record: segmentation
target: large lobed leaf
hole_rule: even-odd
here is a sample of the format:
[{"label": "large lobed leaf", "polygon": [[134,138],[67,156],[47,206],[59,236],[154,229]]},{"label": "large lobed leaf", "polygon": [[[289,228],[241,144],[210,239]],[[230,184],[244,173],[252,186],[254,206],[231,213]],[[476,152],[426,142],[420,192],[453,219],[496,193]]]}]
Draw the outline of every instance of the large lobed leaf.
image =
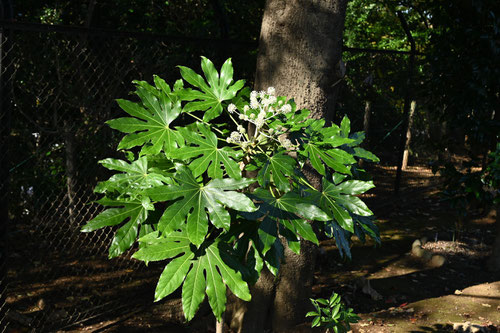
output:
[{"label": "large lobed leaf", "polygon": [[243,213],[244,217],[251,220],[261,220],[260,225],[257,231],[258,239],[253,239],[259,246],[258,250],[265,256],[273,245],[277,238],[277,221],[280,224],[279,233],[286,238],[289,244],[294,251],[298,253],[300,248],[298,236],[317,244],[319,243],[315,233],[312,228],[311,224],[304,219],[324,221],[328,220],[328,215],[315,205],[299,194],[295,192],[289,192],[280,197],[276,197],[268,190],[257,188],[251,197],[259,203],[259,210],[252,213]]},{"label": "large lobed leaf", "polygon": [[372,217],[373,213],[360,198],[356,197],[355,195],[361,194],[374,187],[373,182],[369,181],[349,180],[344,182],[345,175],[334,174],[332,183],[324,177],[321,191],[309,191],[312,200],[324,211],[331,217],[325,224],[325,231],[328,237],[335,237],[336,242],[340,252],[350,257],[349,241],[352,234],[356,234],[363,241],[365,232],[377,241],[379,241],[378,230],[368,217]]},{"label": "large lobed leaf", "polygon": [[136,200],[130,201],[122,201],[103,198],[97,202],[104,206],[119,207],[121,208],[110,208],[101,213],[81,228],[81,232],[90,232],[105,227],[118,225],[127,220],[129,221],[116,231],[109,250],[109,257],[112,258],[120,255],[130,248],[136,240],[140,224],[146,220],[148,216],[148,211],[154,209],[148,202]]},{"label": "large lobed leaf", "polygon": [[329,214],[331,218],[335,219],[338,224],[344,229],[354,234],[354,223],[350,213],[365,216],[374,215],[371,211],[359,198],[352,196],[355,195],[360,194],[374,187],[373,182],[369,181],[365,181],[351,180],[338,184],[329,181],[325,178],[323,178],[322,189],[321,191],[312,191],[312,196],[319,207]]},{"label": "large lobed leaf", "polygon": [[352,155],[343,150],[334,148],[327,150],[311,142],[304,145],[304,151],[301,153],[308,157],[310,161],[312,166],[322,175],[326,175],[325,164],[332,169],[337,172],[346,174],[351,175],[350,168],[345,165],[350,165],[356,162]]},{"label": "large lobed leaf", "polygon": [[127,149],[139,146],[143,146],[143,153],[153,154],[157,154],[163,149],[167,154],[183,144],[183,140],[179,133],[170,127],[170,124],[178,117],[181,112],[181,101],[172,102],[168,95],[160,92],[146,83],[138,83],[136,93],[141,99],[142,104],[136,103],[126,100],[121,99],[117,100],[120,107],[126,112],[133,117],[126,117],[114,119],[106,123],[112,128],[128,134],[119,143],[118,149]]},{"label": "large lobed leaf", "polygon": [[202,135],[199,134],[187,128],[180,129],[180,132],[187,142],[196,146],[189,145],[176,150],[170,155],[174,158],[186,160],[187,159],[196,158],[188,164],[195,177],[200,175],[207,171],[210,178],[222,178],[224,175],[221,165],[224,164],[224,169],[229,177],[237,179],[241,178],[241,171],[237,162],[236,162],[241,153],[235,151],[228,147],[218,147],[218,137],[205,125],[200,123],[196,123],[198,129]]},{"label": "large lobed leaf", "polygon": [[109,170],[122,171],[112,176],[107,180],[99,183],[96,187],[94,191],[98,193],[117,191],[122,195],[127,194],[133,197],[139,194],[142,190],[150,187],[159,186],[168,180],[166,176],[156,173],[148,168],[148,160],[146,157],[142,157],[137,160],[130,163],[122,160],[108,158],[98,162]]},{"label": "large lobed leaf", "polygon": [[233,84],[233,69],[231,59],[228,59],[223,65],[221,69],[220,76],[213,64],[209,59],[202,57],[201,66],[207,81],[202,77],[191,69],[183,66],[179,66],[182,78],[189,83],[200,90],[185,90],[182,95],[182,99],[192,101],[184,106],[184,112],[201,111],[205,111],[203,120],[207,122],[217,117],[221,114],[223,109],[222,102],[230,100],[234,98],[238,91],[242,89],[244,85],[244,81],[240,80]]},{"label": "large lobed leaf", "polygon": [[199,183],[188,168],[179,165],[174,178],[177,184],[160,186],[147,190],[147,194],[155,201],[169,201],[180,199],[169,205],[159,220],[158,227],[160,231],[167,234],[184,227],[184,223],[187,221],[186,229],[190,241],[197,246],[202,244],[208,231],[208,221],[218,228],[229,230],[231,218],[227,208],[231,208],[239,211],[250,212],[256,209],[252,201],[245,195],[234,190],[241,189],[251,184],[254,180],[242,178],[238,180],[230,178],[222,179],[214,179],[207,184]]},{"label": "large lobed leaf", "polygon": [[189,238],[182,232],[177,231],[165,237],[160,236],[156,233],[141,240],[141,248],[132,257],[144,261],[156,261],[174,258],[165,267],[159,279],[155,293],[155,301],[159,301],[173,292],[182,285],[182,299],[183,309],[186,320],[190,321],[196,313],[206,294],[213,312],[219,321],[226,306],[226,286],[238,297],[246,301],[251,299],[248,285],[243,279],[240,270],[244,270],[243,266],[234,260],[229,248],[223,244],[217,241],[210,244],[200,252],[193,252],[191,247]]},{"label": "large lobed leaf", "polygon": [[281,191],[286,192],[290,191],[290,176],[294,176],[294,169],[297,162],[291,157],[282,152],[269,156],[262,154],[259,156],[263,157],[264,161],[263,165],[258,173],[257,179],[261,186],[266,187],[272,183]]}]

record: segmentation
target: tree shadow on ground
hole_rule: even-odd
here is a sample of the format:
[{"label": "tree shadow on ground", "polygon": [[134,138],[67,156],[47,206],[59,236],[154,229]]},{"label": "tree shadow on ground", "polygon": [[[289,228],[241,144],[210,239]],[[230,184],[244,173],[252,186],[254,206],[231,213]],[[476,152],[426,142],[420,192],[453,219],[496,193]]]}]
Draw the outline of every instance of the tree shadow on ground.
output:
[{"label": "tree shadow on ground", "polygon": [[[498,281],[498,276],[484,269],[487,256],[479,257],[469,256],[463,253],[447,254],[446,262],[442,267],[433,268],[423,261],[410,255],[411,239],[399,239],[384,242],[384,247],[375,250],[370,246],[360,246],[353,249],[353,256],[360,259],[353,262],[344,262],[342,265],[340,260],[330,259],[329,268],[322,270],[318,275],[319,295],[324,296],[334,290],[352,300],[351,306],[361,313],[377,311],[393,306],[451,294],[471,286],[484,283]],[[369,279],[372,288],[382,295],[382,300],[374,300],[361,292],[361,288],[355,286],[363,278]],[[326,256],[330,258],[335,256],[336,248],[330,248]]]},{"label": "tree shadow on ground", "polygon": [[408,333],[415,333],[434,332],[453,332],[453,326],[449,324],[444,325],[442,324],[435,324],[431,326],[421,326],[416,330],[412,330]]},{"label": "tree shadow on ground", "polygon": [[438,297],[454,293],[455,290],[461,290],[467,287],[478,284],[497,281],[497,277],[477,266],[471,268],[464,264],[464,266],[450,265],[439,268],[425,270],[407,274],[378,279],[371,279],[372,287],[381,293],[387,295],[393,294],[406,296],[406,302],[413,302],[424,299]]}]

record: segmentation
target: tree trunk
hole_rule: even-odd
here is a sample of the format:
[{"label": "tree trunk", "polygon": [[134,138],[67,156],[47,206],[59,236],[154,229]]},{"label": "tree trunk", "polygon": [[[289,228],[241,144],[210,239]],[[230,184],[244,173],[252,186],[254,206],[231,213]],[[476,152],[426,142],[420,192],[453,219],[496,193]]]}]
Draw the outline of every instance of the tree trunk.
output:
[{"label": "tree trunk", "polygon": [[68,209],[69,221],[72,226],[75,221],[75,185],[76,179],[75,175],[76,171],[75,166],[75,156],[74,137],[74,133],[72,133],[72,128],[68,121],[64,120],[64,136],[66,159],[66,187],[68,202]]},{"label": "tree trunk", "polygon": [[[363,130],[365,134],[365,137],[368,139],[369,133],[368,135],[370,125],[371,111],[371,103],[368,99],[365,103],[364,117],[363,120]],[[362,168],[364,165],[364,160],[360,159],[358,162],[359,167]],[[365,140],[365,146],[367,146],[367,142],[368,140]]]},{"label": "tree trunk", "polygon": [[[341,63],[342,38],[347,0],[267,0],[261,30],[255,85],[255,90],[263,90],[271,86],[275,87],[277,94],[294,98],[298,108],[310,109],[312,118],[333,121],[338,90],[337,82],[342,78]],[[297,332],[296,325],[305,321],[305,315],[308,309],[316,254],[313,245],[303,242],[300,256],[293,254],[289,249],[285,249],[285,262],[281,267],[277,285],[270,286],[270,274],[264,273],[263,280],[256,284],[260,292],[252,294],[253,302],[247,306],[247,311],[241,316],[239,332],[263,332],[266,324],[272,323],[272,332]],[[312,173],[309,177],[313,185],[319,186],[319,178]]]},{"label": "tree trunk", "polygon": [[255,85],[255,89],[263,89],[269,86],[274,86],[278,95],[292,96],[300,108],[307,108],[312,111],[312,117],[316,119],[325,118],[332,121],[335,111],[335,104],[338,91],[336,83],[342,76],[340,72],[341,60],[342,38],[347,0],[267,0],[261,31]]},{"label": "tree trunk", "polygon": [[403,124],[402,128],[400,145],[399,150],[399,157],[396,174],[394,193],[398,193],[400,188],[402,174],[403,168],[403,157],[405,148],[406,140],[406,134],[408,130],[409,126],[408,122],[410,118],[409,116],[410,110],[410,99],[413,92],[413,72],[415,61],[416,45],[404,15],[401,11],[397,11],[397,15],[411,45],[411,51],[409,59],[408,70],[408,75],[406,85],[404,103]]},{"label": "tree trunk", "polygon": [[411,131],[413,123],[414,114],[416,107],[416,101],[412,101],[411,104],[410,111],[408,117],[408,125],[406,135],[405,147],[404,150],[402,164],[402,170],[406,170],[408,162],[409,152],[409,147],[411,139]]},{"label": "tree trunk", "polygon": [[238,298],[234,300],[231,310],[231,321],[230,326],[238,333],[244,333],[263,332],[268,331],[271,327],[271,318],[270,314],[275,290],[275,278],[265,266],[259,279],[255,285],[251,286],[250,290],[252,297],[252,302],[246,302],[242,301]]},{"label": "tree trunk", "polygon": [[307,312],[313,310],[310,301],[314,277],[314,273],[317,251],[317,247],[313,244],[309,242],[301,241],[301,252],[298,256],[290,250],[288,246],[285,246],[285,261],[280,269],[279,278],[276,288],[272,311],[272,316],[271,321],[274,333],[285,332],[297,332],[296,326],[306,320],[305,315]]},{"label": "tree trunk", "polygon": [[365,134],[365,137],[368,137],[369,128],[370,128],[371,109],[371,102],[367,100],[365,103],[364,117],[363,122],[363,130]]}]

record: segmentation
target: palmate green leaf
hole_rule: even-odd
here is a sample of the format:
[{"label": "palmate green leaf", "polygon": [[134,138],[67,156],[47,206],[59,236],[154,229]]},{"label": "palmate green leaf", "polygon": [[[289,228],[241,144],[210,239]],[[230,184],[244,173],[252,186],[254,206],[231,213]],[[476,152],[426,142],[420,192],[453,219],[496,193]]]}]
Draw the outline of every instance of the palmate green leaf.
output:
[{"label": "palmate green leaf", "polygon": [[251,285],[256,283],[258,281],[261,272],[264,266],[264,261],[259,252],[253,245],[248,251],[246,265],[249,269],[249,276],[246,277],[244,276],[245,281],[248,281]]},{"label": "palmate green leaf", "polygon": [[300,239],[296,230],[296,229],[289,220],[283,219],[284,220],[280,220],[279,231],[280,235],[287,240],[288,247],[296,254],[300,254]]},{"label": "palmate green leaf", "polygon": [[185,317],[187,321],[190,321],[194,316],[205,297],[206,282],[204,274],[204,268],[201,260],[196,260],[198,261],[192,262],[192,267],[189,271],[184,282],[182,290],[182,302],[183,312]]},{"label": "palmate green leaf", "polygon": [[345,254],[349,259],[352,257],[350,249],[350,237],[352,234],[339,225],[336,221],[329,221],[325,226],[326,235],[331,238],[335,238],[336,244],[342,258]]},{"label": "palmate green leaf", "polygon": [[117,230],[111,244],[109,251],[109,257],[113,258],[123,253],[130,248],[135,241],[138,233],[139,225],[147,219],[148,212],[151,208],[146,204],[138,200],[130,201],[121,201],[104,198],[97,202],[104,206],[119,207],[121,208],[110,208],[101,213],[81,228],[81,232],[90,232],[108,226],[116,226],[127,220],[129,221]]},{"label": "palmate green leaf", "polygon": [[309,202],[305,198],[301,198],[299,194],[294,192],[289,192],[278,198],[274,197],[267,189],[257,188],[252,195],[252,198],[259,202],[259,210],[253,213],[243,215],[249,219],[258,219],[262,217],[278,219],[278,221],[287,220],[289,224],[289,230],[299,235],[303,238],[317,244],[319,243],[317,238],[310,224],[303,219],[325,221],[329,219],[328,215],[315,205]]},{"label": "palmate green leaf", "polygon": [[168,237],[161,237],[158,232],[151,233],[139,239],[140,244],[140,248],[133,256],[133,258],[147,262],[154,261],[159,261],[175,257],[184,254],[188,254],[192,252],[190,246],[190,241],[185,232],[176,231],[168,235]]},{"label": "palmate green leaf", "polygon": [[347,138],[349,135],[351,129],[350,122],[349,118],[346,116],[344,116],[341,122],[340,128],[340,132],[341,136]]},{"label": "palmate green leaf", "polygon": [[361,229],[364,234],[368,234],[377,244],[381,243],[379,228],[377,227],[373,221],[373,216],[370,217],[364,216],[355,215],[354,218],[357,226]]},{"label": "palmate green leaf", "polygon": [[194,316],[206,294],[213,312],[219,321],[226,306],[226,285],[238,297],[248,302],[251,297],[247,283],[243,279],[239,270],[245,267],[231,259],[232,255],[228,247],[218,242],[211,243],[201,252],[193,253],[190,243],[185,231],[177,231],[166,236],[160,236],[156,232],[141,238],[140,250],[133,255],[134,258],[148,262],[174,258],[165,267],[159,279],[155,293],[155,302],[169,295],[182,285],[182,298],[183,310],[186,318],[189,322]]},{"label": "palmate green leaf", "polygon": [[376,155],[364,149],[359,147],[355,147],[354,150],[354,156],[370,161],[375,162],[379,162],[380,160]]},{"label": "palmate green leaf", "polygon": [[206,125],[200,123],[196,123],[198,129],[203,136],[186,128],[181,128],[179,131],[188,143],[196,146],[189,145],[176,150],[170,155],[174,158],[186,160],[187,159],[196,158],[188,164],[195,177],[200,175],[207,171],[210,178],[222,178],[224,174],[221,165],[224,164],[224,169],[229,177],[237,179],[241,178],[241,171],[237,161],[242,153],[234,151],[228,147],[218,147],[218,140],[216,134],[211,131]]},{"label": "palmate green leaf", "polygon": [[[278,222],[274,219],[266,216],[260,221],[257,217],[260,214],[244,213],[239,214],[244,215],[253,214],[252,219],[246,219],[243,223],[234,225],[226,236],[224,241],[236,242],[234,253],[241,261],[246,261],[246,270],[242,271],[244,280],[252,284],[257,282],[264,264],[276,275],[279,269],[280,261],[283,257],[283,250],[280,239],[278,237]],[[256,221],[251,221],[256,217]]]},{"label": "palmate green leaf", "polygon": [[107,158],[98,162],[108,169],[123,172],[114,175],[107,180],[99,183],[94,190],[96,193],[104,193],[107,191],[118,191],[122,194],[131,194],[136,193],[146,188],[163,185],[162,184],[169,179],[163,175],[150,171],[148,167],[148,160],[146,157],[142,157],[137,160],[130,163],[122,160]]},{"label": "palmate green leaf", "polygon": [[128,117],[118,118],[106,122],[112,128],[128,134],[119,142],[118,149],[127,149],[138,146],[142,146],[149,144],[143,148],[143,153],[153,154],[157,154],[163,149],[167,154],[183,144],[183,140],[178,132],[170,128],[170,124],[178,117],[181,111],[181,105],[180,101],[173,103],[165,93],[159,94],[155,87],[149,87],[155,90],[148,89],[143,86],[139,85],[136,92],[141,99],[142,105],[126,100],[121,99],[117,100],[120,107],[130,115],[135,118]]},{"label": "palmate green leaf", "polygon": [[240,80],[233,84],[233,69],[231,59],[226,60],[221,69],[220,76],[213,64],[209,59],[202,57],[201,66],[207,81],[202,77],[191,69],[183,66],[179,66],[182,78],[193,86],[201,90],[185,90],[182,94],[182,100],[194,101],[185,105],[184,112],[205,111],[203,120],[207,122],[217,117],[221,114],[223,109],[222,102],[230,100],[235,97],[237,93],[244,85],[244,81]]},{"label": "palmate green leaf", "polygon": [[183,81],[180,79],[176,81],[172,90],[170,87],[163,79],[156,75],[153,75],[156,88],[160,91],[164,93],[167,97],[169,99],[175,104],[177,102],[181,100],[181,96],[180,96],[183,90]]},{"label": "palmate green leaf", "polygon": [[258,235],[258,238],[261,243],[262,248],[261,251],[263,255],[265,255],[277,238],[278,234],[277,224],[275,220],[266,216],[260,223],[257,231]]},{"label": "palmate green leaf", "polygon": [[370,189],[375,187],[372,181],[349,180],[339,184],[334,188],[332,188],[332,191],[350,195],[356,195],[364,193]]},{"label": "palmate green leaf", "polygon": [[365,133],[363,132],[356,132],[350,135],[349,134],[349,138],[353,140],[352,142],[348,144],[348,146],[353,147],[360,145],[364,140],[365,138]]},{"label": "palmate green leaf", "polygon": [[[308,198],[302,196],[296,192],[289,192],[285,194],[279,198],[275,198],[268,195],[270,191],[265,191],[266,195],[267,202],[277,208],[287,212],[294,213],[297,215],[310,220],[325,221],[329,219],[328,215],[315,205],[310,202],[308,202]],[[260,191],[257,192],[260,194]]]},{"label": "palmate green leaf", "polygon": [[[291,100],[287,101],[286,98],[282,98],[281,100],[292,106],[292,112],[288,113],[283,116],[274,118],[268,125],[275,130],[279,129],[281,127],[287,128],[289,133],[293,132],[300,131],[310,126],[317,121],[316,119],[308,118],[310,114],[310,111],[306,109],[296,110],[296,104]],[[277,98],[280,100],[280,97]]]},{"label": "palmate green leaf", "polygon": [[344,145],[348,145],[354,142],[355,140],[341,135],[341,128],[334,124],[332,124],[328,127],[324,127],[318,130],[321,135],[322,140],[316,143],[334,148]]},{"label": "palmate green leaf", "polygon": [[351,212],[357,215],[364,216],[371,216],[374,214],[373,213],[368,207],[360,198],[350,195],[349,195],[342,194],[337,197],[336,198],[337,202],[346,208]]},{"label": "palmate green leaf", "polygon": [[317,316],[319,317],[314,318],[313,322],[312,323],[312,327],[319,327],[320,325],[320,321],[321,317]]},{"label": "palmate green leaf", "polygon": [[290,176],[294,175],[294,169],[296,165],[296,160],[282,152],[271,156],[259,155],[266,159],[264,164],[258,173],[257,177],[258,181],[261,186],[266,187],[272,182],[280,191],[286,192],[290,191],[290,181],[289,183]]},{"label": "palmate green leaf", "polygon": [[256,209],[252,201],[245,194],[233,190],[242,189],[255,181],[242,178],[238,180],[229,178],[223,179],[215,179],[206,184],[198,183],[190,170],[183,166],[178,166],[177,172],[173,177],[178,184],[161,186],[147,190],[147,194],[155,201],[169,201],[182,198],[170,204],[165,211],[159,221],[158,227],[161,232],[168,234],[182,227],[187,220],[186,230],[190,241],[197,246],[202,245],[208,230],[208,220],[218,228],[229,229],[231,219],[226,207],[245,212],[250,212]]},{"label": "palmate green leaf", "polygon": [[312,166],[322,175],[326,175],[325,164],[329,167],[338,172],[346,174],[351,175],[350,169],[347,165],[353,164],[357,161],[350,154],[343,150],[334,148],[327,150],[311,142],[304,144],[304,149],[301,153],[306,156],[310,161]]},{"label": "palmate green leaf", "polygon": [[250,301],[251,297],[247,283],[243,279],[241,273],[228,265],[223,259],[224,255],[228,257],[221,248],[221,243],[215,242],[207,248],[205,254],[192,261],[193,265],[184,282],[182,293],[182,300],[184,313],[186,320],[190,321],[194,316],[204,298],[205,292],[208,297],[209,303],[216,318],[220,321],[226,306],[226,285],[231,290],[233,294],[245,301]]},{"label": "palmate green leaf", "polygon": [[323,178],[322,187],[322,192],[316,191],[312,191],[312,197],[319,207],[328,214],[329,214],[331,218],[335,219],[341,227],[353,233],[354,231],[354,227],[353,220],[348,211],[337,202],[340,196],[340,191],[338,191],[336,187],[338,186],[326,180],[326,178]]},{"label": "palmate green leaf", "polygon": [[274,276],[277,276],[279,269],[281,265],[281,261],[284,257],[284,249],[282,244],[280,240],[277,238],[274,243],[264,257],[266,266],[269,270]]},{"label": "palmate green leaf", "polygon": [[333,147],[338,147],[343,145],[352,143],[354,141],[353,139],[336,136],[332,136],[334,137],[329,137],[324,139],[320,142],[317,143],[320,144],[324,145],[323,144]]},{"label": "palmate green leaf", "polygon": [[187,274],[191,268],[192,260],[194,257],[194,253],[187,253],[180,257],[175,258],[167,265],[165,267],[161,275],[157,284],[154,297],[156,302],[169,295],[173,292],[178,289],[185,279]]},{"label": "palmate green leaf", "polygon": [[361,199],[352,195],[360,194],[374,187],[373,182],[367,181],[350,180],[335,184],[323,178],[322,187],[322,191],[320,192],[316,191],[312,192],[312,197],[319,207],[333,217],[342,228],[354,234],[354,223],[350,213],[362,216],[370,216],[374,214],[371,211]]}]

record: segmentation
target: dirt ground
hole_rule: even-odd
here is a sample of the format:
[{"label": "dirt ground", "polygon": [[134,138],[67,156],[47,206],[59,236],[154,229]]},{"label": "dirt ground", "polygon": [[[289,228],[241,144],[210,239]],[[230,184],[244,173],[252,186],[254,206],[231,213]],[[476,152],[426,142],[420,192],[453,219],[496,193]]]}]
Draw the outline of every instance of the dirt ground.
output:
[{"label": "dirt ground", "polygon": [[[494,238],[492,225],[496,219],[494,215],[482,216],[468,223],[459,243],[454,238],[454,213],[439,199],[437,187],[439,180],[426,167],[410,167],[403,175],[404,183],[399,194],[395,195],[392,191],[395,168],[379,166],[371,170],[377,188],[363,198],[377,215],[382,239],[382,246],[376,247],[371,243],[355,242],[352,249],[353,261],[341,259],[333,241],[323,241],[324,251],[318,261],[315,285],[313,289],[314,297],[327,297],[334,291],[341,294],[346,303],[360,315],[361,321],[353,326],[353,332],[453,332],[453,325],[469,322],[496,332],[500,326],[500,277],[485,270],[485,261]],[[174,298],[150,305],[133,311],[124,316],[86,324],[64,332],[213,332],[214,323],[208,309],[200,309],[200,314],[188,325],[182,325],[183,319],[180,309],[180,299]],[[445,259],[444,264],[437,267],[433,263],[411,255],[412,242],[425,237],[428,242],[422,246],[432,255],[442,255]]]}]

